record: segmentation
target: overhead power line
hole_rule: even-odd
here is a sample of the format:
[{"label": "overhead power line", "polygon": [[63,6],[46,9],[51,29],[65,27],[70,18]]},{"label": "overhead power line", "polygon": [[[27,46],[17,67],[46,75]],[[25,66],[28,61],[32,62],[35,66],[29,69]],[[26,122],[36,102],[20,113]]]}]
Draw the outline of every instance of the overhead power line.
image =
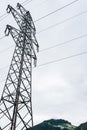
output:
[{"label": "overhead power line", "polygon": [[4,13],[4,14],[0,16],[0,18],[4,18],[2,17],[6,16],[7,13]]},{"label": "overhead power line", "polygon": [[[35,22],[37,22],[53,14],[69,6],[73,4],[78,1],[80,0],[75,0],[70,3],[65,5],[60,8],[56,9],[56,10],[45,15],[41,17],[34,21]],[[27,0],[22,3],[22,4],[26,2]],[[31,2],[33,0],[28,1]],[[5,16],[6,14],[7,13],[4,14]],[[26,4],[28,4],[27,2]],[[1,17],[2,17],[1,15],[0,19]],[[6,16],[6,17],[7,17],[8,16]],[[0,21],[1,21],[2,20],[0,20]]]},{"label": "overhead power line", "polygon": [[[37,67],[45,66],[51,64],[64,61],[68,60],[72,58],[76,57],[87,54],[87,51],[83,52],[82,52],[69,56],[65,57],[55,60],[48,62],[47,62],[43,64],[38,65]],[[9,66],[4,66],[6,67],[0,68],[0,69],[4,69],[8,67]],[[0,80],[0,83],[6,82],[4,81],[6,80],[2,80],[1,82]]]},{"label": "overhead power line", "polygon": [[6,12],[4,15],[0,17],[0,21],[4,20],[5,18],[9,16]]},{"label": "overhead power line", "polygon": [[50,47],[40,50],[40,52],[46,51],[53,48],[67,44],[72,42],[73,41],[79,40],[79,39],[87,37],[87,34],[83,34],[85,35],[81,35],[77,37],[71,39],[63,42]]},{"label": "overhead power line", "polygon": [[48,28],[43,29],[38,32],[38,34],[48,30],[62,24],[71,20],[82,15],[87,13],[87,10],[84,11],[79,13],[75,15],[65,19],[60,22],[57,22],[57,23],[47,27]]},{"label": "overhead power line", "polygon": [[[48,28],[43,29],[36,33],[39,34],[52,28],[59,25],[64,23],[75,18],[84,14],[87,13],[87,10],[84,11],[79,13],[73,16],[66,19],[62,21],[52,25],[47,27]],[[1,40],[6,37],[4,36],[3,35],[0,39]]]},{"label": "overhead power line", "polygon": [[80,0],[76,0],[72,1],[72,2],[61,7],[52,12],[49,13],[41,17],[34,21],[35,22],[37,22],[53,14],[69,6],[73,4],[78,1]]},{"label": "overhead power line", "polygon": [[[79,36],[66,41],[56,44],[53,46],[51,46],[47,48],[45,48],[39,51],[39,52],[43,52],[49,50],[53,48],[57,48],[56,47],[64,45],[72,42],[80,39],[83,38],[87,37],[87,34],[83,34],[85,35],[81,35]],[[15,45],[11,45],[11,46],[7,48],[2,50],[1,52],[0,50],[0,53],[2,53],[13,47]],[[3,36],[2,38],[4,38]]]},{"label": "overhead power line", "polygon": [[[63,21],[57,23],[47,27],[47,28],[41,30],[36,33],[39,34],[52,28],[59,25],[69,21],[70,20],[71,20],[82,15],[87,13],[87,10],[84,11],[79,13],[73,16],[63,20]],[[6,37],[4,36],[3,35],[0,39],[1,40]],[[6,15],[6,17],[7,17],[7,16]]]},{"label": "overhead power line", "polygon": [[25,5],[26,5],[32,1],[33,0],[26,0],[20,4]]},{"label": "overhead power line", "polygon": [[80,56],[81,55],[87,54],[87,51],[83,52],[81,52],[76,54],[65,57],[55,60],[41,64],[36,67],[39,67],[47,65],[54,63],[63,61],[69,59]]},{"label": "overhead power line", "polygon": [[1,38],[0,36],[0,40],[4,39],[5,37],[6,36],[2,36]]},{"label": "overhead power line", "polygon": [[[37,67],[45,66],[50,64],[59,62],[67,60],[72,58],[77,57],[81,55],[87,54],[87,51],[83,52],[81,52],[76,54],[65,57],[55,60],[51,61],[41,64],[40,63]],[[1,70],[8,68],[9,65],[6,66],[1,68],[0,69]]]},{"label": "overhead power line", "polygon": [[[2,14],[0,17],[0,21],[1,21],[7,17],[8,16],[10,16],[6,13]],[[33,0],[24,0],[26,1],[22,2],[22,5],[25,5],[31,2]],[[26,2],[27,2],[27,3],[26,4]]]}]

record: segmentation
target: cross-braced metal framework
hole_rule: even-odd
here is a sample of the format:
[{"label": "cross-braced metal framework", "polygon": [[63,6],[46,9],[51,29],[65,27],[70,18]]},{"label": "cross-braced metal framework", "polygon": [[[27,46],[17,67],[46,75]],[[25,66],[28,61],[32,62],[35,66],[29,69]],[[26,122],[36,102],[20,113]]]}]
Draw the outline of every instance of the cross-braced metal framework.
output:
[{"label": "cross-braced metal framework", "polygon": [[37,47],[37,51],[39,47],[35,36],[36,32],[36,30],[34,24],[34,23],[30,14],[22,5],[18,3],[17,6],[17,10],[18,8],[19,12],[15,10],[12,6],[8,5],[7,12],[12,14],[16,21],[19,27],[19,29],[17,29],[9,25],[7,25],[5,32],[5,34],[8,36],[10,33],[12,37],[16,44],[16,45],[11,63],[8,73],[4,88],[2,94],[0,102],[0,124],[1,130],[22,130],[33,127],[33,123],[32,104],[32,60],[34,60],[34,64],[36,67],[36,61],[37,59],[35,51],[34,46]]}]

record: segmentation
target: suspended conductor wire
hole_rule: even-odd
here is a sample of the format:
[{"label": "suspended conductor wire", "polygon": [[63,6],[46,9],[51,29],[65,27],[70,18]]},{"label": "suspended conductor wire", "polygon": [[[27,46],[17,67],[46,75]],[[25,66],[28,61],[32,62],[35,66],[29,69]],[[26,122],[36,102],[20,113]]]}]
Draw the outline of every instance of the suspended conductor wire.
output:
[{"label": "suspended conductor wire", "polygon": [[41,64],[36,67],[39,67],[47,65],[54,63],[63,61],[69,59],[80,56],[81,55],[87,54],[87,51],[83,52],[82,52],[69,56],[65,57],[55,60]]},{"label": "suspended conductor wire", "polygon": [[59,8],[54,11],[43,16],[34,21],[35,22],[37,22],[53,14],[69,6],[73,4],[78,1],[80,0],[75,0],[70,3],[65,5],[60,8]]},{"label": "suspended conductor wire", "polygon": [[55,45],[53,46],[51,46],[47,48],[40,50],[40,52],[43,52],[57,47],[60,46],[70,43],[73,41],[79,40],[79,39],[87,37],[87,34],[85,34],[80,36],[79,36],[71,39],[63,42]]},{"label": "suspended conductor wire", "polygon": [[[0,17],[0,21],[2,21],[4,19],[8,16],[10,16],[6,13],[2,14]],[[31,2],[33,0],[25,0],[22,4],[22,5],[26,5],[27,4]],[[26,3],[27,1],[28,3]]]},{"label": "suspended conductor wire", "polygon": [[[87,10],[84,11],[79,13],[73,16],[66,19],[62,21],[52,25],[47,27],[47,28],[41,30],[37,32],[38,35],[43,32],[48,30],[54,27],[64,23],[69,21],[70,20],[71,20],[86,13],[87,13]],[[2,39],[6,37],[4,36],[0,38],[1,41]]]},{"label": "suspended conductor wire", "polygon": [[[75,57],[79,57],[79,56],[87,54],[87,51],[83,52],[81,52],[76,54],[65,57],[55,60],[51,61],[41,64],[37,65],[37,67],[45,66],[51,64],[64,61],[68,60]],[[8,67],[9,66],[4,66],[6,67],[0,68],[0,69],[4,69]],[[1,81],[4,82],[4,81],[5,80]]]},{"label": "suspended conductor wire", "polygon": [[[73,4],[78,1],[80,0],[75,0],[70,3],[65,5],[60,8],[59,8],[56,10],[47,14],[44,16],[43,16],[40,18],[34,21],[35,22],[37,22],[53,14],[69,6]],[[29,1],[31,2],[33,0]],[[24,2],[25,2],[25,1],[24,0]]]},{"label": "suspended conductor wire", "polygon": [[[79,13],[66,19],[62,20],[62,21],[47,27],[48,28],[45,28],[37,32],[38,35],[43,32],[55,27],[62,24],[74,19],[75,18],[76,18],[82,15],[87,13],[87,10],[84,11]],[[0,21],[3,20],[2,18]],[[7,14],[6,18],[8,16]]]},{"label": "suspended conductor wire", "polygon": [[1,38],[0,36],[0,40],[4,39],[5,37],[6,36],[2,36]]},{"label": "suspended conductor wire", "polygon": [[7,13],[4,13],[4,14],[0,16],[0,18],[4,18],[2,17],[6,16]]},{"label": "suspended conductor wire", "polygon": [[[57,23],[47,27],[47,28],[41,30],[37,32],[38,35],[43,32],[48,30],[54,27],[67,22],[74,19],[75,18],[87,13],[87,10],[84,11],[79,13],[75,15],[63,20],[63,21]],[[5,36],[2,38],[0,38],[0,40],[4,38]],[[6,18],[8,16],[7,14]]]},{"label": "suspended conductor wire", "polygon": [[[25,5],[26,5],[32,1],[33,0],[26,0],[20,4]],[[26,4],[26,2],[27,2],[27,3]]]},{"label": "suspended conductor wire", "polygon": [[4,17],[0,19],[0,21],[2,21],[10,15],[8,14],[7,13],[5,17],[4,15]]},{"label": "suspended conductor wire", "polygon": [[65,19],[60,22],[57,23],[47,27],[47,28],[40,30],[37,34],[41,33],[55,27],[62,24],[67,22],[82,15],[87,13],[87,10],[84,11],[79,13],[75,15]]},{"label": "suspended conductor wire", "polygon": [[[57,48],[56,47],[64,45],[72,42],[80,39],[83,38],[87,37],[87,34],[83,34],[85,35],[81,35],[77,37],[71,39],[60,43],[58,44],[53,45],[55,46],[51,46],[47,48],[45,48],[39,51],[39,52],[43,52],[49,50],[53,48]],[[0,52],[1,53],[5,52],[11,48],[15,46],[13,45],[11,45],[11,46],[1,51]],[[3,36],[2,39],[4,38]]]},{"label": "suspended conductor wire", "polygon": [[0,16],[0,21],[4,20],[7,16],[10,16],[6,13],[4,13],[4,14]]}]

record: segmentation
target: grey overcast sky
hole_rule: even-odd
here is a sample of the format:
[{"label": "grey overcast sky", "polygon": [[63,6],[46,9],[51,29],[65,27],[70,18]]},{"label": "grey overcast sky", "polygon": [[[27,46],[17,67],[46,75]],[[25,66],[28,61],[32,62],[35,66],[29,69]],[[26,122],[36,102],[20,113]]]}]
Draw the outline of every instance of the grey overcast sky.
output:
[{"label": "grey overcast sky", "polygon": [[[37,54],[38,60],[37,67],[33,69],[33,108],[34,124],[37,124],[45,120],[53,118],[56,119],[61,119],[59,118],[65,119],[69,121],[74,125],[78,125],[83,122],[87,122],[87,54],[80,55],[78,56],[63,60],[59,62],[55,62],[48,64],[44,64],[46,63],[70,56],[85,52],[87,51],[87,36],[86,38],[87,32],[87,0],[80,0],[67,7],[62,9],[51,15],[36,22],[35,22],[37,33],[36,37],[40,46],[41,51]],[[32,16],[34,21],[49,13],[54,11],[70,3],[75,0],[32,0],[31,2],[27,1],[24,6],[27,10],[29,10]],[[11,36],[3,38],[0,42],[0,95],[1,95],[5,82],[5,81],[10,64],[12,57],[15,44]],[[3,37],[6,24],[9,24],[17,28],[18,28],[13,18],[10,13],[6,18],[6,16],[0,17],[0,37]],[[6,13],[6,9],[8,4],[13,5],[11,6],[16,7],[17,2],[23,3],[25,1],[21,0],[17,1],[18,0],[0,0],[0,16]],[[70,42],[65,42],[78,37],[80,37],[79,39],[73,40]],[[52,47],[61,43],[66,43],[67,43],[60,46]],[[82,38],[83,34],[86,36]],[[49,48],[48,50],[45,48]],[[47,28],[50,27],[52,28]]]}]

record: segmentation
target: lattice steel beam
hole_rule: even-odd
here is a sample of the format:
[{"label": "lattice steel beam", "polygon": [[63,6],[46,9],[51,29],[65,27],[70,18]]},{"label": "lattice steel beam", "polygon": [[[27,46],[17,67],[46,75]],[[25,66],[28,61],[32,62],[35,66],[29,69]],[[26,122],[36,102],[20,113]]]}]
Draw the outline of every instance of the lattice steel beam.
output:
[{"label": "lattice steel beam", "polygon": [[[11,63],[8,73],[4,88],[2,94],[0,102],[0,122],[1,130],[16,130],[14,129],[20,130],[18,129],[22,130],[33,127],[33,123],[32,104],[32,60],[34,60],[34,64],[36,67],[36,61],[37,59],[35,51],[34,46],[39,47],[35,36],[36,30],[33,22],[31,17],[28,16],[31,16],[29,12],[25,11],[25,13],[20,11],[22,10],[20,9],[25,9],[19,4],[16,5],[19,7],[20,13],[17,12],[14,8],[9,5],[8,6],[7,11],[12,13],[19,27],[19,29],[17,29],[9,25],[7,25],[5,32],[5,34],[8,36],[10,33],[12,37],[16,44],[16,45]],[[2,122],[5,121],[5,123]]]}]

